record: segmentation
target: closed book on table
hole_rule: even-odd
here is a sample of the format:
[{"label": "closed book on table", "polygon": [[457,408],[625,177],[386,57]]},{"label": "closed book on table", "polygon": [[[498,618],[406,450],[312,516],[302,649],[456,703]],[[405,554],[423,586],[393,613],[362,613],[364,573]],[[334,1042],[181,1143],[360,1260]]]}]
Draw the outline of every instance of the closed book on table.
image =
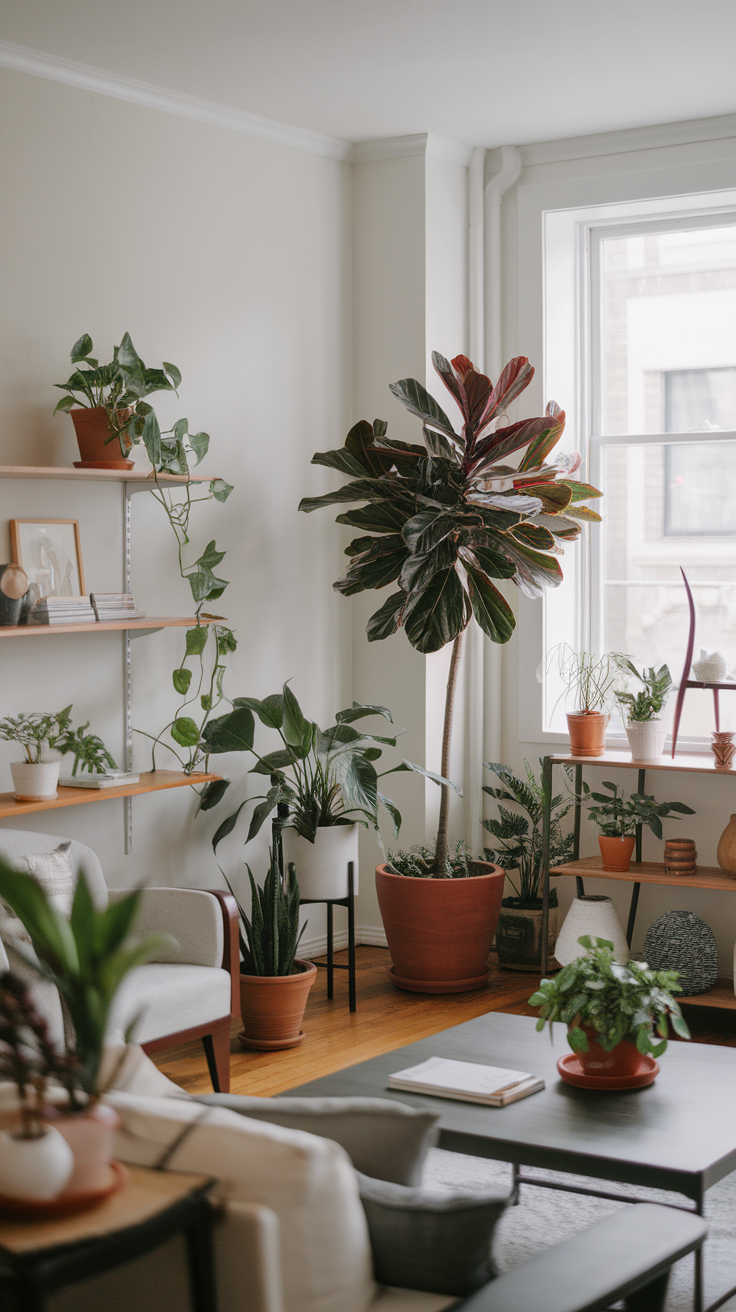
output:
[{"label": "closed book on table", "polygon": [[435,1057],[418,1065],[389,1075],[389,1088],[470,1102],[497,1107],[501,1107],[544,1089],[544,1080],[527,1072]]}]

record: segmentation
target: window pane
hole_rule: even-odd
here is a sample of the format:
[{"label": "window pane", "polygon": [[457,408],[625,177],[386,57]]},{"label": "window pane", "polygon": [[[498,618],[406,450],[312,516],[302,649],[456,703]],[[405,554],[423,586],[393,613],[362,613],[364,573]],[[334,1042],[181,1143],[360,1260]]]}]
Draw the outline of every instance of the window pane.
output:
[{"label": "window pane", "polygon": [[[665,446],[664,536],[736,536],[736,442],[706,442],[701,444],[680,443]],[[676,549],[682,555],[682,543]]]},{"label": "window pane", "polygon": [[606,238],[601,243],[602,312],[602,432],[612,435],[736,429],[736,226]]}]

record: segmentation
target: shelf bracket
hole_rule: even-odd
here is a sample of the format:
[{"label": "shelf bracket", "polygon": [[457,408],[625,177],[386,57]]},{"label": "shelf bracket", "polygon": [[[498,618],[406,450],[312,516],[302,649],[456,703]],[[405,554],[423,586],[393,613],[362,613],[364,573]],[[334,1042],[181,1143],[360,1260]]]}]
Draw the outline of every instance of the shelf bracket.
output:
[{"label": "shelf bracket", "polygon": [[[131,630],[124,630],[122,635],[123,643],[124,685],[124,737],[125,768],[129,773],[132,769],[133,734],[132,713],[132,687]],[[131,585],[132,495],[134,488],[130,483],[123,483],[123,508],[124,522],[123,545],[123,592],[129,593]],[[131,855],[133,847],[132,796],[124,797],[124,850],[126,855]]]}]

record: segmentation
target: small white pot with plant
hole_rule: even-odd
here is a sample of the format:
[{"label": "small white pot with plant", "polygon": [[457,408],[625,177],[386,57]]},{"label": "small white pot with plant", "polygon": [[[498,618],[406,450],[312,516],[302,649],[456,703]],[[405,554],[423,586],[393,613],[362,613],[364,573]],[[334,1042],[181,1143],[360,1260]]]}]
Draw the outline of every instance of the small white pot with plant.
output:
[{"label": "small white pot with plant", "polygon": [[[661,715],[673,684],[668,666],[664,664],[657,670],[653,667],[644,668],[641,673],[624,653],[614,653],[612,658],[620,672],[627,678],[627,686],[614,694],[620,707],[628,713],[625,726],[633,761],[653,761],[662,756],[667,730]],[[632,679],[640,686],[636,692],[631,690]]]},{"label": "small white pot with plant", "polygon": [[564,696],[566,704],[572,703],[574,710],[566,712],[571,756],[596,757],[604,754],[606,730],[610,719],[609,704],[615,679],[615,667],[608,655],[599,656],[585,651],[576,651],[564,642],[550,652],[550,664],[556,665],[557,673],[563,685],[560,701]]},{"label": "small white pot with plant", "polygon": [[73,775],[81,762],[83,770],[100,773],[117,767],[99,736],[86,733],[88,722],[74,731],[71,726],[71,704],[58,713],[21,713],[17,716],[8,716],[0,720],[0,740],[14,742],[24,748],[25,760],[10,763],[16,801],[42,801],[56,798],[61,758],[48,759],[48,753],[73,754],[74,760]]}]

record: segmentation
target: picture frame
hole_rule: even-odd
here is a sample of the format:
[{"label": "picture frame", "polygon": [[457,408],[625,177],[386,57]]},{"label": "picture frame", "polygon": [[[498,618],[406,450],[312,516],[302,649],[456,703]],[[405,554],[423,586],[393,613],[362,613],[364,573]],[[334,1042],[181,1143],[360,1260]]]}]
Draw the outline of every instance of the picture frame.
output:
[{"label": "picture frame", "polygon": [[25,570],[30,584],[38,585],[40,596],[86,598],[78,520],[42,518],[38,519],[10,519],[11,559]]}]

